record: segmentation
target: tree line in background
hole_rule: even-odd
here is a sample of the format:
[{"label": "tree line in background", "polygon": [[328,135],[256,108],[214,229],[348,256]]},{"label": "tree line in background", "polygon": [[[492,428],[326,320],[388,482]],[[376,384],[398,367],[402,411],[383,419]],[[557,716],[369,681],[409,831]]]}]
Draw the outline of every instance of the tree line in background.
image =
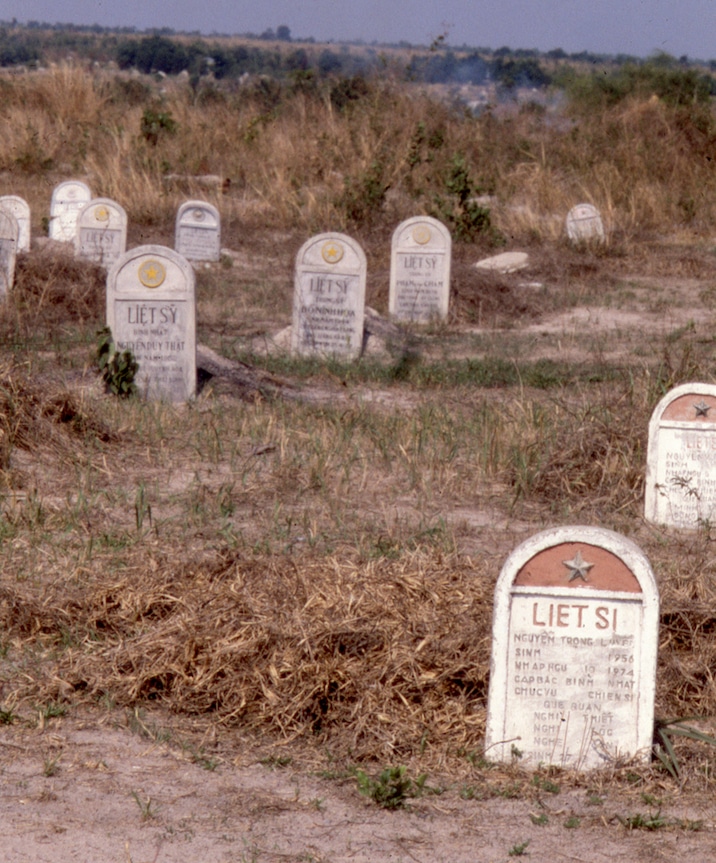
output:
[{"label": "tree line in background", "polygon": [[330,77],[354,80],[386,69],[408,81],[432,84],[454,83],[480,85],[492,83],[506,93],[519,88],[542,89],[552,86],[572,90],[597,102],[614,103],[630,93],[649,90],[680,105],[707,100],[716,93],[716,59],[705,65],[661,53],[644,60],[624,55],[614,57],[583,52],[570,55],[558,48],[544,53],[533,50],[448,49],[440,38],[428,51],[401,42],[399,53],[391,52],[389,57],[374,46],[342,45],[336,49],[318,45],[309,39],[293,45],[289,28],[285,24],[259,35],[220,42],[191,34],[175,34],[169,29],[139,35],[133,28],[111,29],[30,22],[26,25],[0,21],[0,66],[37,66],[70,56],[94,62],[116,62],[120,69],[172,75],[187,72],[195,84],[209,75],[216,80],[233,80],[248,74],[281,79],[306,87]]}]

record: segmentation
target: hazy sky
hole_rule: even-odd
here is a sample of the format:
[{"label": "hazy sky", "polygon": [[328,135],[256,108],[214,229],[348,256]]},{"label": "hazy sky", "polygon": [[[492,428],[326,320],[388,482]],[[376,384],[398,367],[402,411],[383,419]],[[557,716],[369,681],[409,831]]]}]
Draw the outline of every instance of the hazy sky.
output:
[{"label": "hazy sky", "polygon": [[716,0],[0,0],[0,20],[34,21],[131,26],[141,29],[166,26],[178,30],[230,33],[260,33],[286,23],[294,38],[313,36],[318,41],[351,41],[407,42],[426,45],[443,33],[449,44],[493,48],[534,48],[544,51],[559,47],[570,53],[585,50],[600,53],[647,56],[657,51],[700,59],[716,59]]}]

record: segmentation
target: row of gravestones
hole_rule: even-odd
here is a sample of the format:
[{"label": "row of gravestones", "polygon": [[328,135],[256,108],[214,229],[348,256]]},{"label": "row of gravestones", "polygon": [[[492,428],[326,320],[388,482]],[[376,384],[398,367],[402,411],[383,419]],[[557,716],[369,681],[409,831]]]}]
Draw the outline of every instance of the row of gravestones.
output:
[{"label": "row of gravestones", "polygon": [[[50,239],[74,244],[77,256],[109,267],[125,253],[127,233],[127,214],[117,202],[104,198],[93,199],[89,187],[80,181],[65,181],[54,189],[51,202],[49,230]],[[188,201],[181,205],[177,213],[175,231],[175,248],[185,259],[197,261],[218,261],[220,257],[220,217],[217,208],[203,201]],[[30,250],[30,207],[20,196],[8,195],[0,197],[0,298],[13,287],[16,253]]]},{"label": "row of gravestones", "polygon": [[[356,241],[343,234],[327,233],[310,238],[299,251],[296,263],[292,331],[292,348],[295,353],[341,356],[348,359],[357,357],[362,349],[366,274],[366,256]],[[449,304],[451,260],[451,236],[445,225],[432,217],[418,216],[402,222],[394,232],[392,240],[389,297],[389,313],[393,319],[406,322],[424,322],[447,319]],[[605,239],[600,213],[590,204],[579,204],[567,216],[567,234],[573,242]]]}]

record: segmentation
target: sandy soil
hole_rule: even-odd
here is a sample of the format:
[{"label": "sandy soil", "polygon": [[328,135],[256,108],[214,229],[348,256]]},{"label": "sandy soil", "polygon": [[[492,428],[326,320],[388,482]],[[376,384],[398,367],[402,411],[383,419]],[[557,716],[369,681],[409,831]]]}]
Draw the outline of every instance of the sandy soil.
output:
[{"label": "sandy soil", "polygon": [[[653,815],[658,810],[631,794],[605,792],[595,795],[583,789],[537,794],[530,799],[463,800],[465,783],[411,802],[404,810],[384,811],[358,792],[354,781],[325,779],[306,769],[269,767],[250,753],[205,767],[179,746],[153,743],[124,728],[91,718],[53,720],[43,729],[4,728],[0,740],[2,859],[5,863],[187,863],[261,863],[415,861],[419,863],[492,863],[522,856],[529,860],[594,862],[605,861],[673,861],[680,857],[695,863],[711,863],[716,857],[716,802],[693,796],[668,800],[659,811],[666,825],[657,831],[630,830],[620,821],[638,813]],[[698,831],[684,826],[686,820],[700,823]]]}]

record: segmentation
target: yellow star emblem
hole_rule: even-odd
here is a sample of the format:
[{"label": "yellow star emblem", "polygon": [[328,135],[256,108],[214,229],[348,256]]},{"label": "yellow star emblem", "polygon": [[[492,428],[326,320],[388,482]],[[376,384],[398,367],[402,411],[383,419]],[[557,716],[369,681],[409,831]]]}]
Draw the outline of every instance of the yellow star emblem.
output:
[{"label": "yellow star emblem", "polygon": [[147,288],[155,288],[160,286],[163,282],[166,276],[166,271],[164,267],[160,262],[152,259],[142,262],[138,273],[140,282]]},{"label": "yellow star emblem", "polygon": [[344,252],[343,248],[339,243],[327,242],[322,249],[322,256],[327,263],[334,264],[339,262],[343,258]]}]

